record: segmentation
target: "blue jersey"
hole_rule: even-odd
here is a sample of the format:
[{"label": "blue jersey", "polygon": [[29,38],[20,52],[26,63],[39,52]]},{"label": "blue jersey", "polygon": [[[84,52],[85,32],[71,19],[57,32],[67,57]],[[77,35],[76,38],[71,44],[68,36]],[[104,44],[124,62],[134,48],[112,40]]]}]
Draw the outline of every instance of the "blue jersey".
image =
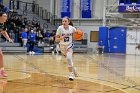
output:
[{"label": "blue jersey", "polygon": [[34,33],[30,33],[29,36],[29,40],[32,42],[36,41],[35,40],[36,35]]},{"label": "blue jersey", "polygon": [[27,33],[26,32],[22,32],[22,39],[27,39]]},{"label": "blue jersey", "polygon": [[50,34],[51,33],[47,32],[45,34],[46,37],[50,38]]}]

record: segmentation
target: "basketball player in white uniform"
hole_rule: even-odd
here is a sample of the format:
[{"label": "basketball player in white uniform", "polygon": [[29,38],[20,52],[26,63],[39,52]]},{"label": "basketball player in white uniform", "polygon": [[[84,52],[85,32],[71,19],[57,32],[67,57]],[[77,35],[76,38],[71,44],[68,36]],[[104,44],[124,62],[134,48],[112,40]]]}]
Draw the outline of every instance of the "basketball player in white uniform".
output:
[{"label": "basketball player in white uniform", "polygon": [[69,25],[70,20],[68,19],[70,18],[64,17],[62,20],[62,25],[58,27],[56,34],[56,42],[59,42],[61,52],[66,58],[68,62],[68,69],[70,73],[69,78],[69,80],[74,80],[74,75],[77,76],[76,69],[73,65],[72,55],[73,53],[73,49],[72,51],[73,46],[72,37],[72,33],[76,31],[76,29],[72,26]]}]

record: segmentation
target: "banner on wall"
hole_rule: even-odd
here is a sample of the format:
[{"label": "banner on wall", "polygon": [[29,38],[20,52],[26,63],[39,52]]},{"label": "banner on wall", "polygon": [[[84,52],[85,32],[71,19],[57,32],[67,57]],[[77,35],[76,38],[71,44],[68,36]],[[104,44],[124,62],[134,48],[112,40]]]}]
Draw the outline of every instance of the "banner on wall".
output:
[{"label": "banner on wall", "polygon": [[120,5],[118,11],[121,12],[130,12],[131,13],[140,12],[140,5]]},{"label": "banner on wall", "polygon": [[3,3],[3,0],[0,0],[0,3]]},{"label": "banner on wall", "polygon": [[71,16],[71,8],[72,0],[61,0],[61,18],[65,17],[66,16],[70,18]]},{"label": "banner on wall", "polygon": [[81,6],[81,17],[84,18],[91,18],[92,16],[92,11],[91,13],[92,9],[92,0],[80,0]]}]

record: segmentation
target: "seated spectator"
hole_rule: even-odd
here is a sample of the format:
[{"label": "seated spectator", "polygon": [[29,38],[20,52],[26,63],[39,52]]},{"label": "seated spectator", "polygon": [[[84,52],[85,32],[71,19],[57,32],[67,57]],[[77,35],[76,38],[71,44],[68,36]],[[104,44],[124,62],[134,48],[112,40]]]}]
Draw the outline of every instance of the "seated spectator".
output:
[{"label": "seated spectator", "polygon": [[47,44],[50,44],[50,33],[47,31],[46,30],[45,37]]},{"label": "seated spectator", "polygon": [[21,28],[25,28],[25,25],[23,19],[24,19],[23,16],[19,16],[19,17],[16,21],[16,26],[20,27]]},{"label": "seated spectator", "polygon": [[15,40],[15,35],[14,30],[10,30],[9,35],[14,42]]},{"label": "seated spectator", "polygon": [[35,25],[36,28],[39,28],[40,27],[40,23],[38,21]]},{"label": "seated spectator", "polygon": [[39,43],[43,43],[43,36],[41,32],[41,31],[40,29],[37,33],[38,41]]},{"label": "seated spectator", "polygon": [[50,36],[51,36],[50,39],[50,45],[53,45],[55,42],[55,32],[53,31]]}]

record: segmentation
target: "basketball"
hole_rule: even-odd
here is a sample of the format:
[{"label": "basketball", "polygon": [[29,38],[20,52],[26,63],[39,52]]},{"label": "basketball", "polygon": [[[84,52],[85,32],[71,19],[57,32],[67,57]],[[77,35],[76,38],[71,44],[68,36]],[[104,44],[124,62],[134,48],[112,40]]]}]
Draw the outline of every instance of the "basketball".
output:
[{"label": "basketball", "polygon": [[76,32],[74,32],[73,36],[74,40],[82,40],[84,35],[84,33],[80,30],[76,30]]}]

